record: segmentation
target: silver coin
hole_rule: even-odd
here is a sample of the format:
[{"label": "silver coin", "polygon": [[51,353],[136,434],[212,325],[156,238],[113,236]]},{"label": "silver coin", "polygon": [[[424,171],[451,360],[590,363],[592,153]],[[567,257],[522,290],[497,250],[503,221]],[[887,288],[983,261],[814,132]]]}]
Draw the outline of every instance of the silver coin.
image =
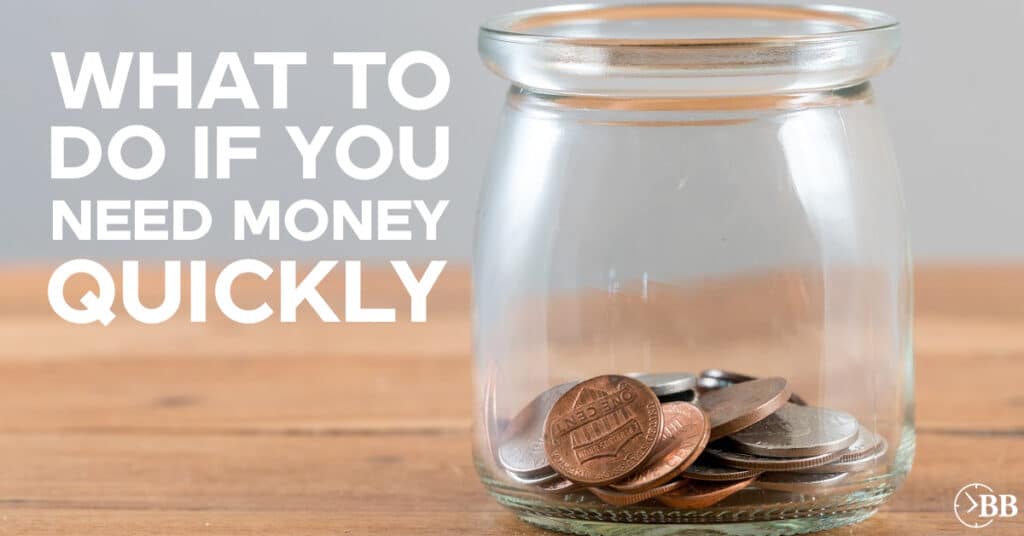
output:
[{"label": "silver coin", "polygon": [[708,369],[700,372],[700,377],[717,380],[728,383],[738,383],[755,380],[755,377],[739,373],[717,369]]},{"label": "silver coin", "polygon": [[824,492],[830,487],[839,483],[847,477],[847,473],[804,474],[805,473],[784,472],[778,473],[768,472],[760,475],[754,485],[762,489],[800,493],[814,494]]},{"label": "silver coin", "polygon": [[761,471],[756,470],[736,468],[709,464],[699,460],[685,469],[681,476],[688,479],[707,481],[727,481],[744,480],[759,475]]},{"label": "silver coin", "polygon": [[782,458],[759,456],[727,450],[717,445],[707,447],[705,451],[706,455],[717,463],[723,464],[728,466],[765,471],[794,471],[828,464],[835,461],[842,455],[842,451],[814,456],[795,458]]},{"label": "silver coin", "polygon": [[539,486],[539,491],[543,493],[552,494],[559,494],[564,495],[585,489],[584,485],[575,483],[563,478],[561,478],[549,483]]},{"label": "silver coin", "polygon": [[731,382],[709,377],[700,377],[697,381],[696,389],[700,392],[706,392],[722,388],[732,384]]},{"label": "silver coin", "polygon": [[847,413],[831,409],[787,403],[774,413],[746,428],[729,436],[732,448],[739,452],[760,456],[783,458],[794,458],[821,455],[844,450],[857,440],[860,428],[856,419]]},{"label": "silver coin", "polygon": [[542,477],[554,472],[547,460],[544,445],[544,424],[548,413],[557,400],[579,382],[570,382],[552,387],[535,398],[511,420],[497,449],[498,461],[508,471],[513,472],[526,479]]},{"label": "silver coin", "polygon": [[627,375],[647,385],[659,398],[695,390],[697,383],[697,378],[694,374],[682,372],[675,373],[632,373]]},{"label": "silver coin", "polygon": [[862,426],[859,427],[857,440],[846,449],[843,454],[835,463],[848,462],[852,462],[872,455],[880,449],[884,451],[888,445],[882,437]]},{"label": "silver coin", "polygon": [[881,440],[877,448],[870,451],[865,455],[852,459],[846,459],[845,455],[835,462],[821,466],[803,469],[797,472],[804,473],[828,473],[841,472],[850,473],[866,471],[880,465],[885,456],[887,449],[887,443],[884,438],[880,438]]},{"label": "silver coin", "polygon": [[521,476],[517,473],[510,471],[506,471],[507,475],[514,481],[521,484],[532,486],[543,486],[551,484],[563,479],[558,473],[552,471],[550,474],[529,478]]}]

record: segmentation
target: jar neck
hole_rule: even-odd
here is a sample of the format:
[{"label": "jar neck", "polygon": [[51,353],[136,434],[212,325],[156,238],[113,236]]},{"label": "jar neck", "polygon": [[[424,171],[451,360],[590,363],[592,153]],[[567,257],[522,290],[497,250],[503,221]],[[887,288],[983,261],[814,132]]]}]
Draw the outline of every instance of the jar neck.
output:
[{"label": "jar neck", "polygon": [[650,97],[628,94],[600,96],[544,93],[514,85],[509,89],[508,104],[513,107],[564,112],[577,111],[646,113],[644,112],[733,112],[784,111],[809,108],[843,106],[859,103],[870,103],[874,100],[870,81],[863,81],[850,86],[810,91],[756,95],[720,96]]}]

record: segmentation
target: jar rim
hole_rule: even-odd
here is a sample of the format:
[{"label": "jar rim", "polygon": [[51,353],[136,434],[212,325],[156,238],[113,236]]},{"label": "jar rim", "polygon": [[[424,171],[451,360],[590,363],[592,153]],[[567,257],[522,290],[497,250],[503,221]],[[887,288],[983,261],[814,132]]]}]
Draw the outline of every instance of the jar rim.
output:
[{"label": "jar rim", "polygon": [[573,4],[517,11],[491,19],[480,27],[479,42],[481,56],[492,71],[528,89],[551,93],[605,95],[623,92],[661,96],[693,94],[708,95],[755,94],[841,87],[860,83],[890,64],[899,47],[899,22],[888,14],[870,9],[825,5],[804,6],[730,3],[720,4],[671,2],[638,4]]}]

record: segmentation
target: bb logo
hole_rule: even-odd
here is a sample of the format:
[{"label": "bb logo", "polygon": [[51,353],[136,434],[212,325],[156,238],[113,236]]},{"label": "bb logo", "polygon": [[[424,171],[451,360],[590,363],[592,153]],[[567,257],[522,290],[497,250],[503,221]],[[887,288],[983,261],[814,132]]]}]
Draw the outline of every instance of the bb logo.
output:
[{"label": "bb logo", "polygon": [[998,518],[1010,518],[1018,515],[1017,497],[1010,494],[997,494],[989,486],[979,483],[971,483],[961,488],[956,495],[954,501],[954,512],[958,520],[966,527],[977,529],[986,527],[994,522]]}]

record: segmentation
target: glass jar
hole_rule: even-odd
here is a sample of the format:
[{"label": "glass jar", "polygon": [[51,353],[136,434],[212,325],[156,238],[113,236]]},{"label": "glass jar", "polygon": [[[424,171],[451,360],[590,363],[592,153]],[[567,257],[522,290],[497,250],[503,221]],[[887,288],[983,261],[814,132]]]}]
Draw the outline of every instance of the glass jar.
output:
[{"label": "glass jar", "polygon": [[[868,79],[892,62],[900,41],[897,21],[880,12],[840,7],[785,7],[758,5],[653,4],[624,6],[572,6],[523,11],[496,18],[480,28],[479,47],[486,66],[511,83],[480,208],[474,264],[475,461],[483,483],[499,502],[527,521],[546,528],[581,534],[673,533],[688,528],[727,534],[798,534],[867,519],[894,491],[910,469],[914,448],[911,265],[898,169]],[[544,488],[560,476],[546,471],[513,471],[499,452],[524,427],[524,415],[540,421],[567,384],[606,374],[698,372],[719,368],[755,377],[784,377],[799,403],[841,411],[884,442],[871,459],[831,479],[799,476],[791,487],[762,476],[713,504],[690,507],[668,506],[655,499],[618,506],[601,500],[583,485]],[[710,371],[690,395],[699,407],[708,390],[745,379]],[[525,449],[544,455],[543,435]]]}]

